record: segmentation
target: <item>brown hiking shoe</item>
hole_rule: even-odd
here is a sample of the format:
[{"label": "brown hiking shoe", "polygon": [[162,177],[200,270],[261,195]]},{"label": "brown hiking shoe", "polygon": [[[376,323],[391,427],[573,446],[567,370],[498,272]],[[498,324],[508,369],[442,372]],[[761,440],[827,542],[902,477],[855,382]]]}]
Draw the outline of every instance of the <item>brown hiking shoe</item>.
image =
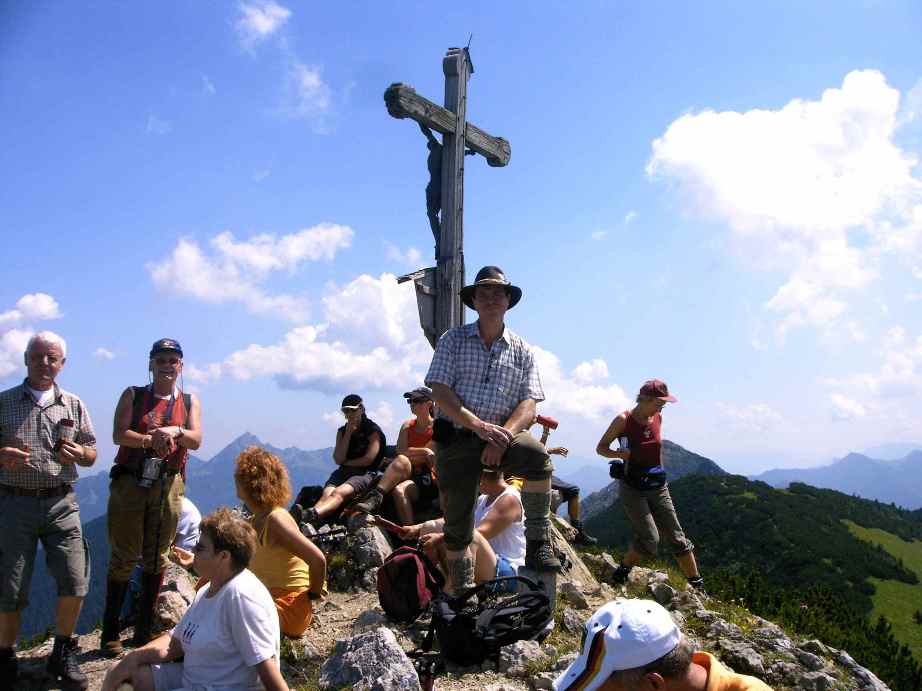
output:
[{"label": "brown hiking shoe", "polygon": [[525,567],[537,571],[561,571],[561,564],[554,552],[551,542],[547,540],[528,540],[526,543]]}]

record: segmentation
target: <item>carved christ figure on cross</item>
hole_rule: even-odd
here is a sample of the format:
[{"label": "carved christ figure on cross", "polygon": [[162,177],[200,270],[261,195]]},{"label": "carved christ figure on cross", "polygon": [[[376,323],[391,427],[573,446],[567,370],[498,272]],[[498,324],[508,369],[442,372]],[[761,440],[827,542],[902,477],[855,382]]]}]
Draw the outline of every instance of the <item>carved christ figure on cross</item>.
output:
[{"label": "carved christ figure on cross", "polygon": [[422,123],[418,123],[421,130],[426,137],[429,154],[427,158],[427,166],[430,178],[425,190],[427,214],[431,229],[436,243],[435,256],[439,257],[440,231],[441,191],[442,145],[427,126]]}]

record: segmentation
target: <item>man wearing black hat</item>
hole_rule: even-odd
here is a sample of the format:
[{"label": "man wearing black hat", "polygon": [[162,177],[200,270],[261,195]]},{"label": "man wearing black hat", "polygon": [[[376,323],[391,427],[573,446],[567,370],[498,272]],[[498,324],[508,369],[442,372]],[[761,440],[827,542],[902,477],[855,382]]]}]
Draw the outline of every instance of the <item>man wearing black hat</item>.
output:
[{"label": "man wearing black hat", "polygon": [[188,450],[199,449],[202,439],[200,402],[196,396],[184,393],[178,384],[183,364],[183,351],[178,341],[164,337],[153,344],[149,356],[150,385],[140,387],[128,387],[121,396],[115,412],[113,438],[119,449],[112,469],[108,507],[108,535],[111,551],[108,572],[106,602],[100,648],[104,654],[115,656],[123,652],[119,637],[119,615],[132,570],[141,559],[143,572],[138,614],[133,641],[133,645],[144,645],[151,639],[154,609],[180,512]]},{"label": "man wearing black hat", "polygon": [[479,271],[473,284],[462,288],[460,295],[465,305],[479,313],[477,322],[448,330],[440,337],[426,379],[440,410],[433,437],[438,447],[436,461],[445,518],[445,542],[447,550],[448,589],[455,593],[473,584],[473,560],[470,552],[481,465],[501,466],[506,474],[526,478],[521,494],[525,515],[526,567],[537,570],[557,570],[561,567],[552,548],[550,526],[550,479],[553,468],[546,450],[527,431],[536,413],[536,404],[545,399],[532,348],[504,325],[504,314],[521,300],[522,290],[510,283],[498,267],[488,266]]}]

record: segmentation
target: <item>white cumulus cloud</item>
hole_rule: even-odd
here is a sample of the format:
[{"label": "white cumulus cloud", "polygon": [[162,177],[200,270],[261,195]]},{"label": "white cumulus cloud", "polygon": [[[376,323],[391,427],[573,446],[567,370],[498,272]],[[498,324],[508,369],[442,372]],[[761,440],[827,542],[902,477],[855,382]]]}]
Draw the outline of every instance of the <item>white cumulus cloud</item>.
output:
[{"label": "white cumulus cloud", "polygon": [[109,361],[114,360],[115,356],[114,352],[104,347],[98,347],[93,354],[96,359],[104,361]]},{"label": "white cumulus cloud", "polygon": [[238,240],[231,232],[223,232],[210,240],[211,252],[207,252],[194,240],[181,238],[168,258],[147,264],[147,269],[156,285],[161,289],[212,303],[239,302],[254,313],[271,315],[292,321],[303,321],[309,315],[306,297],[268,294],[260,285],[274,271],[293,272],[306,261],[331,261],[339,251],[351,246],[353,231],[347,226],[325,223],[295,233],[279,236],[268,234],[257,235],[245,240]]},{"label": "white cumulus cloud", "polygon": [[841,319],[848,309],[850,296],[863,290],[878,275],[877,264],[880,251],[901,249],[922,252],[922,182],[912,175],[918,159],[894,142],[901,95],[877,70],[863,70],[847,73],[840,88],[826,89],[818,100],[794,99],[779,110],[761,110],[687,113],[670,124],[665,133],[653,142],[648,176],[673,182],[693,210],[726,222],[735,240],[751,250],[750,242],[762,250],[743,253],[764,268],[785,272],[788,277],[764,306],[779,319],[779,334],[795,326],[825,326]]},{"label": "white cumulus cloud", "polygon": [[59,305],[53,297],[43,292],[23,295],[17,302],[14,309],[0,313],[0,329],[5,324],[11,324],[26,321],[34,321],[56,319],[61,317]]},{"label": "white cumulus cloud", "polygon": [[340,393],[346,389],[399,389],[422,380],[431,352],[418,325],[414,291],[409,283],[397,285],[395,275],[385,273],[377,278],[364,274],[343,286],[329,285],[322,301],[325,319],[320,323],[302,326],[289,331],[280,342],[270,345],[254,344],[230,354],[222,361],[196,370],[194,376],[203,382],[225,376],[242,381],[264,376],[274,378],[282,387],[311,389],[329,393]]},{"label": "white cumulus cloud", "polygon": [[287,21],[291,15],[291,10],[271,0],[259,2],[239,3],[240,14],[236,26],[242,47],[247,50],[251,50],[257,45],[278,31]]},{"label": "white cumulus cloud", "polygon": [[28,327],[30,323],[56,319],[62,316],[58,303],[52,296],[45,293],[30,293],[19,298],[13,308],[0,313],[0,378],[24,371],[23,355],[29,338],[33,335],[34,330]]},{"label": "white cumulus cloud", "polygon": [[755,403],[740,405],[718,402],[717,407],[723,420],[728,421],[735,427],[744,431],[764,433],[778,427],[783,421],[782,415],[768,404],[764,403]]},{"label": "white cumulus cloud", "polygon": [[384,242],[385,256],[387,260],[406,265],[412,268],[419,268],[422,257],[421,251],[414,247],[408,247],[405,252],[392,243]]},{"label": "white cumulus cloud", "polygon": [[546,401],[541,407],[551,414],[559,414],[559,411],[594,421],[608,420],[618,413],[633,406],[632,400],[619,385],[608,382],[608,365],[600,359],[580,363],[567,376],[558,357],[553,353],[538,346],[533,346],[536,360],[545,392]]},{"label": "white cumulus cloud", "polygon": [[890,430],[911,432],[920,428],[919,402],[922,398],[922,333],[912,338],[903,327],[892,327],[880,340],[878,365],[870,370],[838,378],[830,378],[822,381],[828,389],[834,416],[840,419],[867,418]]}]

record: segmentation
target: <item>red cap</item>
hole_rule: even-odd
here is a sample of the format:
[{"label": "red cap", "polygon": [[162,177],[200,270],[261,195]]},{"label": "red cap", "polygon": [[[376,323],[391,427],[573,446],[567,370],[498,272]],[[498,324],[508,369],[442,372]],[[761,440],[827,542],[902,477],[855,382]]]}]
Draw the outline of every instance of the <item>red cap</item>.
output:
[{"label": "red cap", "polygon": [[666,383],[657,379],[653,379],[645,382],[640,389],[639,396],[649,397],[668,402],[677,402],[678,399],[674,396],[670,395]]}]

